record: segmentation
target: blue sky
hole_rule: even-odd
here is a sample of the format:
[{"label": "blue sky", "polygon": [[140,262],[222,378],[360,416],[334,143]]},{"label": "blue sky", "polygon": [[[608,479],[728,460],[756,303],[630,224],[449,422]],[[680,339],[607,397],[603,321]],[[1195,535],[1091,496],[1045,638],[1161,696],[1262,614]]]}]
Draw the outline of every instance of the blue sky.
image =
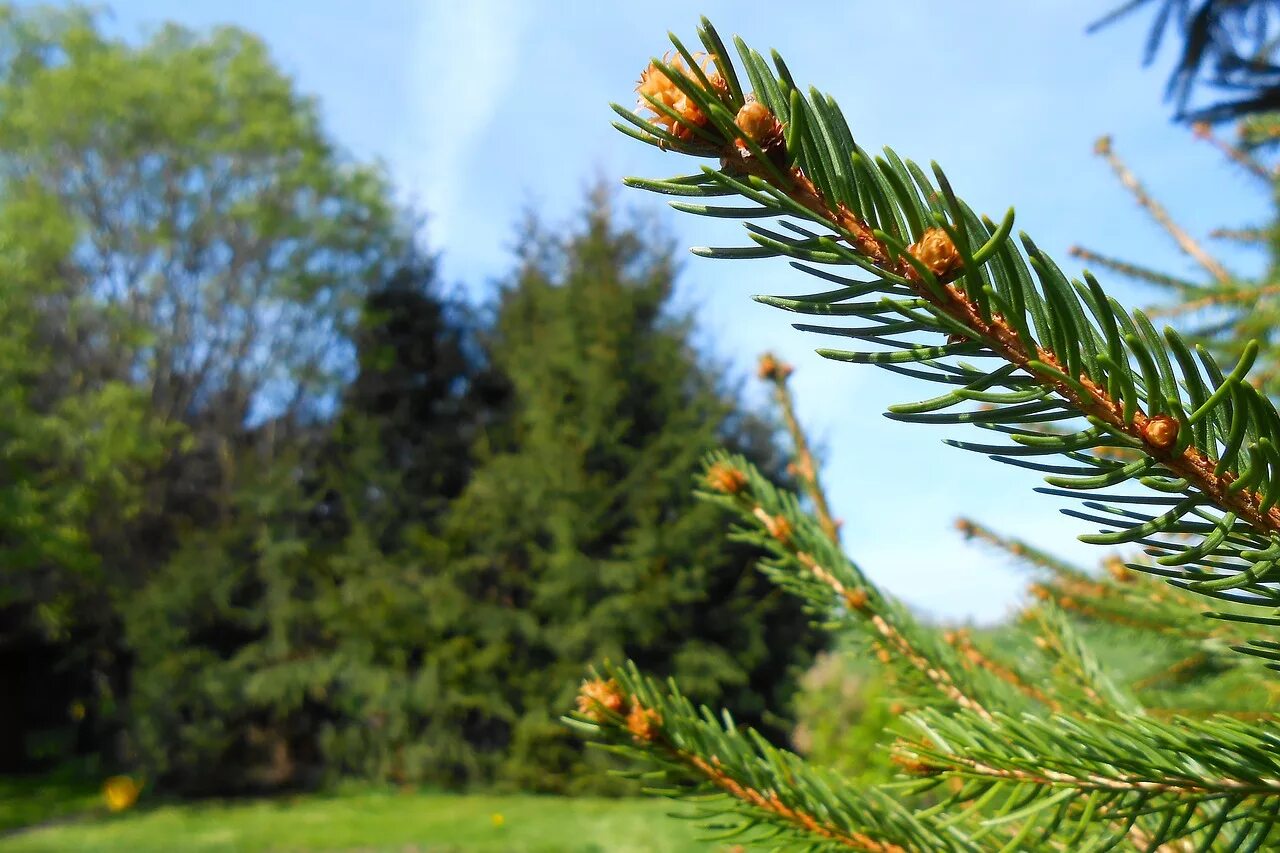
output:
[{"label": "blue sky", "polygon": [[[864,148],[890,145],[906,157],[943,163],[956,189],[977,209],[997,218],[1013,204],[1020,225],[1071,272],[1079,270],[1065,250],[1075,242],[1190,276],[1197,270],[1133,204],[1091,149],[1103,132],[1191,232],[1258,221],[1266,214],[1265,198],[1208,146],[1171,124],[1161,96],[1169,57],[1152,70],[1139,67],[1145,16],[1090,37],[1083,28],[1119,0],[987,0],[971,3],[837,1],[784,3],[654,0],[632,3],[499,0],[366,0],[215,0],[125,0],[114,5],[113,27],[135,37],[166,18],[197,27],[230,22],[260,33],[303,90],[319,97],[332,135],[357,157],[382,159],[404,196],[428,214],[428,242],[442,254],[445,274],[478,297],[509,267],[516,219],[527,208],[554,222],[570,221],[590,183],[635,174],[666,177],[689,167],[678,158],[633,142],[610,128],[609,100],[632,104],[634,82],[650,56],[664,52],[668,28],[692,43],[698,14],[707,14],[725,34],[739,33],[757,49],[778,48],[797,78],[835,94]],[[1026,582],[1001,556],[961,542],[951,523],[962,514],[1084,563],[1104,553],[1074,541],[1082,523],[1058,515],[1059,500],[1031,493],[1036,475],[943,446],[940,439],[965,431],[893,424],[880,415],[889,404],[934,394],[930,388],[874,369],[825,362],[811,352],[825,341],[791,329],[784,314],[749,301],[753,293],[803,293],[812,283],[780,263],[713,261],[688,257],[677,298],[699,316],[701,343],[745,374],[763,349],[773,349],[798,366],[794,386],[802,418],[825,448],[825,477],[851,554],[878,582],[932,616],[990,621],[1006,614]],[[681,246],[742,241],[731,225],[664,211],[661,217]],[[1129,305],[1148,304],[1159,295],[1103,276],[1104,284]],[[620,202],[658,209],[660,199],[627,190]]]}]

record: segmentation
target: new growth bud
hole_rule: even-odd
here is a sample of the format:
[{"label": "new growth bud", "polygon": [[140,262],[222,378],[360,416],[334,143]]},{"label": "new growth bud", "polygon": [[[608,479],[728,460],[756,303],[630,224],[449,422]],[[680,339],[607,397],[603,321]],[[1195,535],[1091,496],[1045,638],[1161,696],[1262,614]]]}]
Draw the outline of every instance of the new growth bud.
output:
[{"label": "new growth bud", "polygon": [[919,241],[908,247],[908,252],[939,279],[948,280],[963,268],[963,261],[958,250],[945,230],[939,227],[933,227],[925,230]]},{"label": "new growth bud", "polygon": [[605,680],[597,678],[583,682],[577,700],[578,713],[596,722],[603,722],[609,714],[621,714],[625,705],[625,699],[616,681],[612,679]]},{"label": "new growth bud", "polygon": [[[637,112],[650,114],[649,120],[665,129],[674,136],[682,140],[690,140],[694,134],[694,128],[705,126],[709,120],[694,101],[672,81],[669,76],[653,62],[643,71],[636,89],[638,95]],[[721,97],[727,86],[720,75],[715,71],[712,59],[704,54],[695,54],[694,57],[706,75],[717,97]],[[693,77],[680,55],[668,52],[663,59],[663,63],[678,73]],[[674,116],[655,107],[654,102],[666,107]]]},{"label": "new growth bud", "polygon": [[1133,581],[1134,577],[1132,571],[1128,569],[1122,559],[1113,555],[1106,560],[1104,566],[1113,579],[1120,583],[1129,583]]},{"label": "new growth bud", "polygon": [[1176,444],[1180,426],[1178,420],[1168,415],[1159,415],[1150,419],[1142,429],[1142,435],[1145,442],[1150,446],[1158,450],[1168,450]]},{"label": "new growth bud", "polygon": [[632,708],[626,719],[627,728],[637,742],[651,742],[656,735],[657,728],[662,722],[661,715],[655,710],[643,707],[634,696]]},{"label": "new growth bud", "polygon": [[763,522],[769,535],[784,545],[789,542],[792,534],[792,528],[788,520],[783,515],[767,516]]},{"label": "new growth bud", "polygon": [[765,353],[759,358],[757,375],[763,381],[785,381],[793,371],[793,366],[779,360],[771,353]]},{"label": "new growth bud", "polygon": [[745,490],[748,484],[747,478],[744,472],[723,462],[717,462],[708,469],[705,479],[708,485],[714,490],[725,494],[736,495]]},{"label": "new growth bud", "polygon": [[760,148],[771,161],[780,166],[785,165],[786,159],[785,132],[783,126],[777,119],[773,112],[764,104],[750,96],[746,103],[740,108],[735,118],[735,123],[743,135],[734,141],[744,157],[749,157],[750,146],[746,142],[747,138]]}]

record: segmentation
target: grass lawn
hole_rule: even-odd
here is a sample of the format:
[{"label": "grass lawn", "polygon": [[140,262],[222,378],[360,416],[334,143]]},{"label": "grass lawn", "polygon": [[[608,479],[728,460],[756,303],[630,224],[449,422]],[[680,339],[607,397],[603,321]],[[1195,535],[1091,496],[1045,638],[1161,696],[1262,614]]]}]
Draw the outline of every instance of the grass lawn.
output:
[{"label": "grass lawn", "polygon": [[94,809],[100,805],[101,799],[98,787],[80,774],[72,772],[60,772],[36,777],[0,777],[0,845],[3,845],[4,833],[20,827],[62,818]]},{"label": "grass lawn", "polygon": [[[534,853],[588,853],[687,853],[725,849],[699,840],[700,831],[693,823],[666,816],[677,806],[658,800],[571,799],[527,796],[459,795],[366,791],[276,799],[148,805],[144,802],[129,812],[109,817],[94,801],[93,811],[78,818],[65,818],[68,809],[45,811],[52,823],[0,835],[0,851],[201,851],[385,851],[397,853]],[[10,828],[19,822],[12,802],[0,804],[0,817]],[[0,803],[13,790],[0,782]],[[82,809],[86,804],[82,790],[74,802]],[[34,804],[23,813],[36,814]]]}]

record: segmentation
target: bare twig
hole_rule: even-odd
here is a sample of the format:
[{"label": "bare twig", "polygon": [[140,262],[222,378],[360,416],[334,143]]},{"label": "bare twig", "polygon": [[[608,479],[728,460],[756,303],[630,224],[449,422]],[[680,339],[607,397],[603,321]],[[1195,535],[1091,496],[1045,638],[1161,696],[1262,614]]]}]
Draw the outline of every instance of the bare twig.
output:
[{"label": "bare twig", "polygon": [[1231,274],[1216,260],[1188,233],[1173,221],[1167,212],[1147,191],[1132,172],[1113,150],[1110,137],[1103,136],[1095,145],[1095,152],[1106,159],[1120,181],[1134,196],[1138,202],[1170,235],[1184,252],[1195,260],[1219,283],[1229,283],[1232,279]]},{"label": "bare twig", "polygon": [[769,352],[760,357],[758,374],[762,380],[773,384],[775,396],[794,446],[795,456],[792,467],[802,486],[812,501],[819,525],[830,540],[838,545],[840,540],[840,522],[832,517],[827,496],[820,483],[818,469],[804,431],[797,418],[788,380],[793,370],[792,366],[780,361]]}]

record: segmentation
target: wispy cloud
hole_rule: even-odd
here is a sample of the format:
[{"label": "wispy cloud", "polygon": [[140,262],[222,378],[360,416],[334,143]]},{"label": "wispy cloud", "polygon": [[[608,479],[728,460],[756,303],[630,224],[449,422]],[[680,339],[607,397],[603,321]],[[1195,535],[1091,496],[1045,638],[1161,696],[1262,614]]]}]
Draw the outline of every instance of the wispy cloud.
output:
[{"label": "wispy cloud", "polygon": [[433,243],[446,246],[459,217],[463,185],[476,139],[493,122],[505,91],[520,80],[517,66],[523,34],[530,19],[529,5],[518,0],[471,0],[461,14],[456,4],[440,1],[429,2],[418,20],[417,48],[410,74],[412,150],[400,159],[411,176],[411,190],[431,215]]}]

